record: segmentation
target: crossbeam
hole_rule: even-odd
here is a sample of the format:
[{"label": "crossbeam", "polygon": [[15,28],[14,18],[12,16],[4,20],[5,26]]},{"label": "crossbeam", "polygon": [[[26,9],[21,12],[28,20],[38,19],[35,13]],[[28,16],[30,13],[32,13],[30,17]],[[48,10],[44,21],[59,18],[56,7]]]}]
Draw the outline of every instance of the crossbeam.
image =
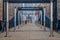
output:
[{"label": "crossbeam", "polygon": [[18,10],[42,10],[44,8],[42,7],[18,7]]},{"label": "crossbeam", "polygon": [[[50,0],[8,0],[9,3],[50,3]],[[7,0],[5,0],[3,1],[7,2]]]}]

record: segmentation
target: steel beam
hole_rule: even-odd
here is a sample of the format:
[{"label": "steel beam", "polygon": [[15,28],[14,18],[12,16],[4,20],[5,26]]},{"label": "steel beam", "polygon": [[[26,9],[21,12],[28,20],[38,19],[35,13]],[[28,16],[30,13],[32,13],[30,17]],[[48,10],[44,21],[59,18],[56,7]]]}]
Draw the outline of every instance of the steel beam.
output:
[{"label": "steel beam", "polygon": [[15,10],[14,13],[15,11],[14,18],[14,31],[16,31],[16,6],[14,10]]},{"label": "steel beam", "polygon": [[41,29],[42,27],[42,11],[40,11],[41,17]]},{"label": "steel beam", "polygon": [[[9,3],[50,3],[50,0],[9,0]],[[8,0],[3,0],[6,2]]]},{"label": "steel beam", "polygon": [[20,19],[20,14],[18,10],[18,27],[19,29]]},{"label": "steel beam", "polygon": [[46,31],[45,22],[45,18],[46,8],[44,8],[44,31]]},{"label": "steel beam", "polygon": [[51,19],[50,30],[50,37],[51,37],[55,36],[53,34],[53,1],[51,0],[51,5],[50,3],[51,7]]},{"label": "steel beam", "polygon": [[7,13],[6,17],[7,15],[6,26],[6,38],[8,36],[9,24],[8,15],[9,17],[8,12],[8,0],[7,3],[7,7],[6,5],[7,9]]}]

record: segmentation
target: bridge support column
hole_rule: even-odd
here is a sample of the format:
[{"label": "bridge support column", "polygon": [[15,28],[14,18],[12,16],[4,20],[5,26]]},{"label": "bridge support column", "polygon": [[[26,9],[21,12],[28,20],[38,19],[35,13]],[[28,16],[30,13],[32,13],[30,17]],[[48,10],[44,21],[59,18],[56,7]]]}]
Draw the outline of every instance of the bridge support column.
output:
[{"label": "bridge support column", "polygon": [[19,29],[20,19],[20,14],[18,10],[18,27]]},{"label": "bridge support column", "polygon": [[7,17],[6,24],[6,38],[8,35],[9,25],[8,14],[8,0],[7,3],[7,10],[6,8],[7,12],[7,16],[6,14]]},{"label": "bridge support column", "polygon": [[45,22],[45,16],[46,10],[45,12],[46,8],[44,8],[44,31],[46,31]]},{"label": "bridge support column", "polygon": [[53,33],[53,1],[51,0],[51,19],[50,30],[50,35],[48,36],[52,37],[54,36]]},{"label": "bridge support column", "polygon": [[41,29],[42,27],[42,11],[40,11],[41,17],[41,22],[40,20],[41,24]]},{"label": "bridge support column", "polygon": [[14,10],[15,10],[14,13],[15,11],[14,18],[14,31],[16,31],[16,6]]}]

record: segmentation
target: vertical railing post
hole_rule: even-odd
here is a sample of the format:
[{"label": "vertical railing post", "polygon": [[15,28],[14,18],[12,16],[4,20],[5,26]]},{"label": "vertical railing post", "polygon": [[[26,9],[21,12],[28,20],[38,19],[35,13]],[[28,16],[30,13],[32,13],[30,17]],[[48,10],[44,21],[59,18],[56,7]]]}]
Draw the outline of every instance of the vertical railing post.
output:
[{"label": "vertical railing post", "polygon": [[46,9],[44,7],[44,31],[46,31],[45,22],[45,17]]},{"label": "vertical railing post", "polygon": [[14,31],[16,31],[16,8],[15,6],[14,13],[15,11],[14,16]]},{"label": "vertical railing post", "polygon": [[18,27],[19,29],[20,19],[20,14],[18,10]]},{"label": "vertical railing post", "polygon": [[8,31],[9,27],[8,29],[9,25],[8,14],[8,0],[7,2],[7,10],[6,8],[7,12],[7,16],[6,14],[7,18],[6,23],[6,38],[8,35]]},{"label": "vertical railing post", "polygon": [[42,11],[40,11],[41,17],[41,22],[40,20],[41,24],[41,29],[42,27]]},{"label": "vertical railing post", "polygon": [[53,33],[53,1],[51,0],[51,20],[50,31],[50,37],[54,36]]}]

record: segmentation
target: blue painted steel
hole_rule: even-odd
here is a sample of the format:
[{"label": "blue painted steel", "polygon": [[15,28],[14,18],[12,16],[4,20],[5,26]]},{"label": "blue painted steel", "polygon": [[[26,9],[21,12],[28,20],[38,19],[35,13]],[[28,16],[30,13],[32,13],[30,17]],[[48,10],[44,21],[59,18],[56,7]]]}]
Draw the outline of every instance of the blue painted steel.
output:
[{"label": "blue painted steel", "polygon": [[9,21],[9,28],[15,27],[14,26],[14,17],[10,20]]},{"label": "blue painted steel", "polygon": [[[9,2],[10,3],[50,3],[50,0],[8,0]],[[7,0],[3,0],[6,2]]]},{"label": "blue painted steel", "polygon": [[50,18],[47,17],[47,15],[45,15],[46,20],[45,23],[46,27],[50,28]]},{"label": "blue painted steel", "polygon": [[57,0],[54,1],[56,2],[53,2],[53,27],[55,31],[58,31],[58,27],[57,16]]},{"label": "blue painted steel", "polygon": [[25,10],[23,11],[28,10],[42,10],[44,8],[42,7],[18,7],[18,10]]},{"label": "blue painted steel", "polygon": [[[14,27],[14,17],[11,20],[9,20],[9,28],[11,28]],[[18,25],[18,10],[25,10],[25,9],[22,9],[23,7],[21,7],[21,9],[18,7],[17,12],[16,12],[16,25]],[[34,7],[33,9],[30,9],[30,8],[32,8],[32,7],[29,7],[29,9],[28,10],[26,9],[28,11],[28,10],[42,10],[43,8],[42,7],[39,7],[38,9],[37,7]],[[21,17],[20,17],[20,21],[21,21]],[[24,8],[27,8],[27,7],[24,7]],[[37,9],[34,8],[37,8]],[[21,23],[21,22],[20,23]]]},{"label": "blue painted steel", "polygon": [[[45,25],[46,27],[50,28],[50,18],[47,17],[47,15],[45,15]],[[41,16],[42,16],[42,25],[44,25],[44,10],[42,10],[42,15],[40,15],[40,19],[41,19]],[[41,20],[40,21],[41,22]]]},{"label": "blue painted steel", "polygon": [[[50,3],[50,0],[45,0],[43,1],[43,0],[34,0],[32,1],[32,0],[9,0],[9,3]],[[53,19],[54,26],[53,27],[54,27],[54,30],[58,30],[58,26],[57,26],[57,0],[54,0],[54,6],[53,6],[54,8],[53,8],[53,17],[54,19]],[[50,19],[47,16],[44,17],[46,18],[46,26],[50,27]],[[14,17],[9,21],[11,23],[9,23],[9,29],[10,27],[14,27],[13,23],[14,23]],[[17,17],[16,19],[17,19],[17,21],[16,22],[18,22],[18,16]],[[16,15],[18,15],[18,11]],[[3,1],[6,2],[6,0]],[[43,13],[42,15],[44,15]],[[43,20],[44,18],[42,18]],[[42,22],[44,22],[42,21]],[[3,18],[4,18],[4,17]],[[4,19],[3,19],[4,20]],[[17,24],[18,24],[18,23]]]},{"label": "blue painted steel", "polygon": [[60,32],[60,20],[58,20],[58,29]]},{"label": "blue painted steel", "polygon": [[[14,17],[10,20],[9,21],[9,28],[15,27],[14,26]],[[16,27],[18,24],[18,11],[17,9],[16,16]]]},{"label": "blue painted steel", "polygon": [[17,8],[16,19],[16,25],[18,25],[18,10]]}]

